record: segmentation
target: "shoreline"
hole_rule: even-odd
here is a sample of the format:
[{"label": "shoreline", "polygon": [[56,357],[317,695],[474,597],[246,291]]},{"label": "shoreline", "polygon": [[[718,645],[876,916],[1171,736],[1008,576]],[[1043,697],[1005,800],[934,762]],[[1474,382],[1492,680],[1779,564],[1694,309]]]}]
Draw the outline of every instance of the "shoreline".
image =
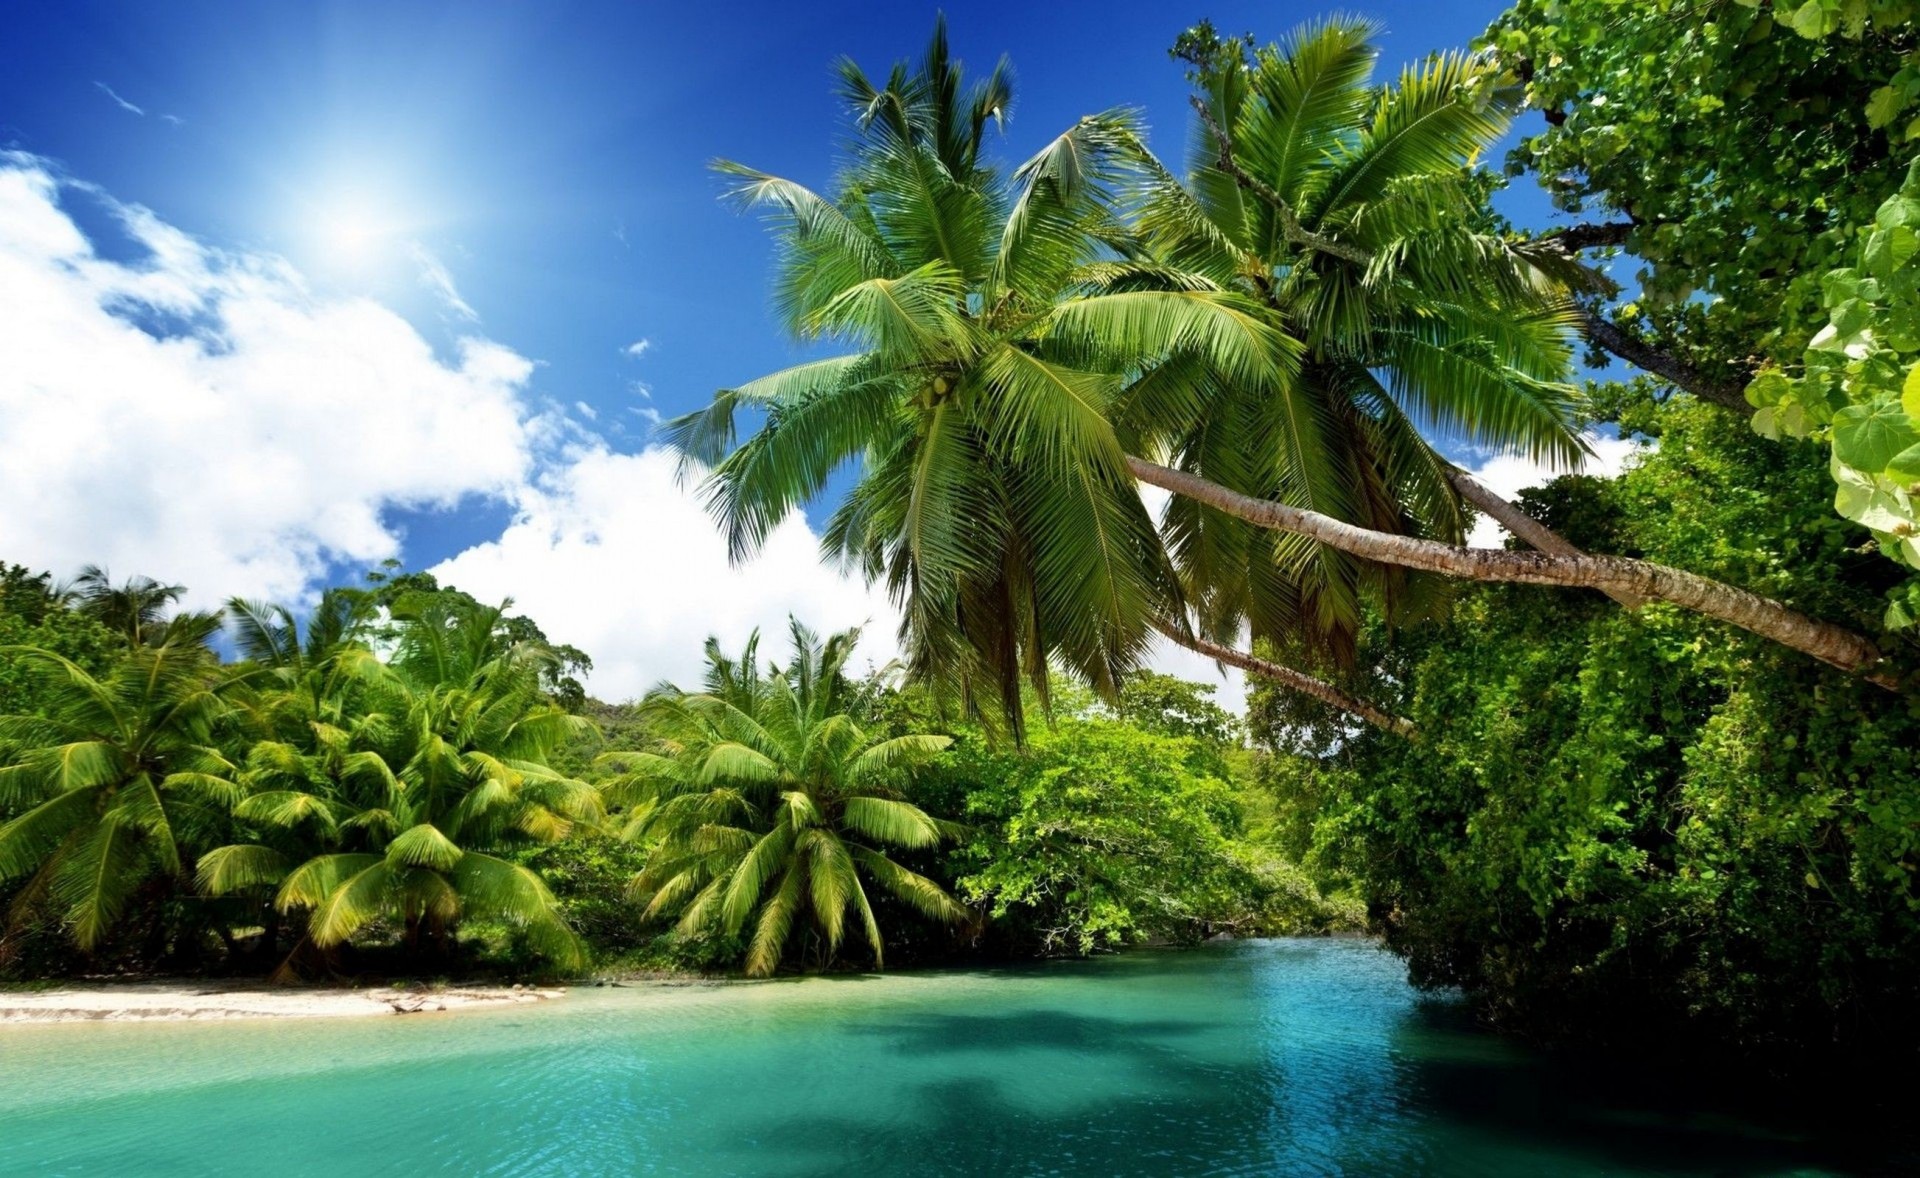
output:
[{"label": "shoreline", "polygon": [[0,990],[0,1026],[88,1022],[170,1022],[270,1018],[361,1017],[501,1008],[543,1002],[565,996],[566,987],[449,985],[442,988],[371,987],[362,989],[282,987],[259,983],[212,983],[190,980],[62,985],[42,990]]}]

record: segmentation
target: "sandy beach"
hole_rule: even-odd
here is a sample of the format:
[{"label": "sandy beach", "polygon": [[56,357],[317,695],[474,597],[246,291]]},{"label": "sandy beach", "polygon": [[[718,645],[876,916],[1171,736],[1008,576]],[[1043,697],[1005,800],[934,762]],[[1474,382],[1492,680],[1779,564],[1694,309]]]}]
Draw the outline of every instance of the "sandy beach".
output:
[{"label": "sandy beach", "polygon": [[322,989],[222,983],[157,981],[142,983],[79,985],[40,990],[0,991],[0,1024],[81,1022],[86,1021],[190,1021],[253,1018],[350,1017],[448,1011],[536,1003],[565,995],[562,988],[451,986],[441,989]]}]

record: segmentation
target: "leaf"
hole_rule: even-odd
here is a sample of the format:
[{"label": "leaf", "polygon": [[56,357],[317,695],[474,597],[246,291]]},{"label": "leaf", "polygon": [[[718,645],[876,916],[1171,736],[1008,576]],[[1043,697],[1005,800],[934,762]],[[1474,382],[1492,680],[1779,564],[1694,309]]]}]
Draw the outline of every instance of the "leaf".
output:
[{"label": "leaf", "polygon": [[1898,403],[1876,407],[1859,405],[1849,406],[1835,415],[1833,431],[1834,453],[1836,460],[1859,471],[1874,473],[1884,470],[1896,455],[1920,443],[1920,433],[1914,429],[1912,421]]},{"label": "leaf", "polygon": [[1745,389],[1745,397],[1749,404],[1759,408],[1765,408],[1775,404],[1790,394],[1792,385],[1779,369],[1767,368],[1758,373]]},{"label": "leaf", "polygon": [[1864,266],[1873,276],[1882,280],[1889,279],[1920,251],[1920,237],[1911,226],[1902,224],[1876,230],[1869,236],[1862,258]]},{"label": "leaf", "polygon": [[1906,106],[1905,96],[1890,86],[1882,86],[1873,91],[1864,111],[1870,128],[1880,129],[1889,125]]},{"label": "leaf", "polygon": [[1788,19],[1788,26],[1800,36],[1809,40],[1820,40],[1838,29],[1839,19],[1837,11],[1828,8],[1824,0],[1806,0]]},{"label": "leaf", "polygon": [[220,896],[251,887],[276,885],[285,877],[291,865],[284,855],[271,848],[258,845],[230,845],[217,848],[202,856],[197,864],[196,881],[200,889],[208,895]]},{"label": "leaf", "polygon": [[1913,521],[1910,505],[1902,502],[1901,497],[1869,482],[1857,481],[1843,481],[1836,484],[1835,509],[1838,514],[1877,532],[1890,533],[1903,526],[1912,527]]},{"label": "leaf", "polygon": [[435,826],[423,823],[412,827],[395,837],[387,848],[386,859],[389,864],[446,870],[455,866],[463,856],[463,852]]},{"label": "leaf", "polygon": [[1912,483],[1920,481],[1920,444],[1905,449],[1892,458],[1884,469],[1886,477],[1902,483]]},{"label": "leaf", "polygon": [[1910,419],[1920,419],[1920,363],[1916,363],[1908,372],[1904,381],[1901,404]]}]

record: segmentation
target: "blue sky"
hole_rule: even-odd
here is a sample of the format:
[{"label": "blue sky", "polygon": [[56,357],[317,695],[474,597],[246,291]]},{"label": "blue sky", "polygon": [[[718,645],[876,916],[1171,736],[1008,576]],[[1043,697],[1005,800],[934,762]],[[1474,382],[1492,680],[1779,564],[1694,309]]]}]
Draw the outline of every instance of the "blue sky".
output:
[{"label": "blue sky", "polygon": [[[433,352],[433,378],[478,380],[474,414],[434,402],[411,416],[415,424],[520,412],[519,434],[461,440],[500,470],[466,480],[417,472],[397,482],[373,479],[355,502],[310,505],[329,521],[298,570],[247,578],[182,553],[178,575],[233,580],[221,590],[275,590],[356,575],[382,543],[416,568],[456,559],[545,507],[592,543],[599,537],[561,466],[587,450],[618,457],[644,449],[653,417],[699,406],[717,388],[790,363],[798,353],[767,315],[769,244],[758,224],[723,207],[706,161],[722,155],[820,186],[830,177],[840,123],[827,66],[843,53],[874,69],[921,50],[936,11],[931,4],[433,4],[13,4],[0,45],[0,144],[61,185],[53,199],[99,258],[130,267],[112,280],[125,286],[156,268],[154,239],[126,211],[140,208],[214,257],[195,273],[286,265],[268,305],[310,299],[299,327],[323,356],[325,329],[393,337],[394,355],[411,355],[402,322]],[[1162,155],[1182,159],[1188,125],[1183,79],[1166,46],[1196,16],[1267,38],[1324,9],[1314,3],[1102,3],[946,4],[956,52],[981,72],[1004,52],[1016,67],[1016,105],[1000,154],[1015,163],[1082,114],[1116,105],[1143,106]],[[1496,2],[1392,2],[1356,6],[1386,23],[1386,67],[1470,40],[1502,6]],[[299,397],[254,373],[313,370],[289,359],[222,369],[218,395],[269,406],[251,419],[284,449],[257,476],[310,459],[269,410]],[[117,290],[97,297],[164,343],[167,316],[242,315],[231,279],[209,277],[194,302],[167,310]],[[0,529],[0,559],[54,564],[77,550]],[[276,536],[272,522],[198,538],[202,544],[266,547]],[[543,596],[500,571],[514,563],[497,551],[493,568],[452,565],[523,598]],[[368,433],[407,438],[377,407],[408,396],[399,374],[366,414]],[[346,308],[366,304],[395,316],[348,329]],[[206,413],[215,435],[239,419],[228,399]],[[126,559],[167,562],[173,550],[130,544]],[[261,489],[241,476],[222,492],[244,501]],[[202,367],[239,346],[205,343]],[[247,449],[253,435],[238,429],[222,454]],[[430,425],[422,450],[458,432]],[[459,466],[458,448],[420,461]]]}]

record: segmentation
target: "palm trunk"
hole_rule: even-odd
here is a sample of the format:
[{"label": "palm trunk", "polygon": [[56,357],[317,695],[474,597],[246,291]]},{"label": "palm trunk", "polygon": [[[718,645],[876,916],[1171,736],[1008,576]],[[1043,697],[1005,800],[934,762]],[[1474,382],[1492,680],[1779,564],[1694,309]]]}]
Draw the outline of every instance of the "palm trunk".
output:
[{"label": "palm trunk", "polygon": [[[1523,511],[1519,507],[1490,489],[1459,468],[1448,468],[1446,478],[1461,497],[1494,520],[1512,534],[1541,552],[1559,556],[1583,556],[1584,552],[1543,523]],[[1636,611],[1647,603],[1645,599],[1624,590],[1602,590],[1623,606]]]},{"label": "palm trunk", "polygon": [[1347,553],[1386,564],[1429,571],[1482,582],[1539,584],[1622,592],[1651,601],[1664,601],[1732,624],[1891,690],[1899,685],[1891,675],[1874,670],[1884,657],[1868,638],[1838,626],[1812,619],[1775,601],[1708,578],[1651,562],[1613,556],[1573,555],[1453,547],[1428,540],[1369,530],[1315,512],[1249,496],[1178,470],[1129,455],[1129,470],[1141,481],[1187,497],[1255,525],[1306,537]]},{"label": "palm trunk", "polygon": [[1196,652],[1314,698],[1331,707],[1352,715],[1384,731],[1410,739],[1416,738],[1417,730],[1410,721],[1390,714],[1342,689],[1289,667],[1218,644],[1187,632],[1169,621],[1155,618],[1151,622],[1155,629],[1174,642]]}]

